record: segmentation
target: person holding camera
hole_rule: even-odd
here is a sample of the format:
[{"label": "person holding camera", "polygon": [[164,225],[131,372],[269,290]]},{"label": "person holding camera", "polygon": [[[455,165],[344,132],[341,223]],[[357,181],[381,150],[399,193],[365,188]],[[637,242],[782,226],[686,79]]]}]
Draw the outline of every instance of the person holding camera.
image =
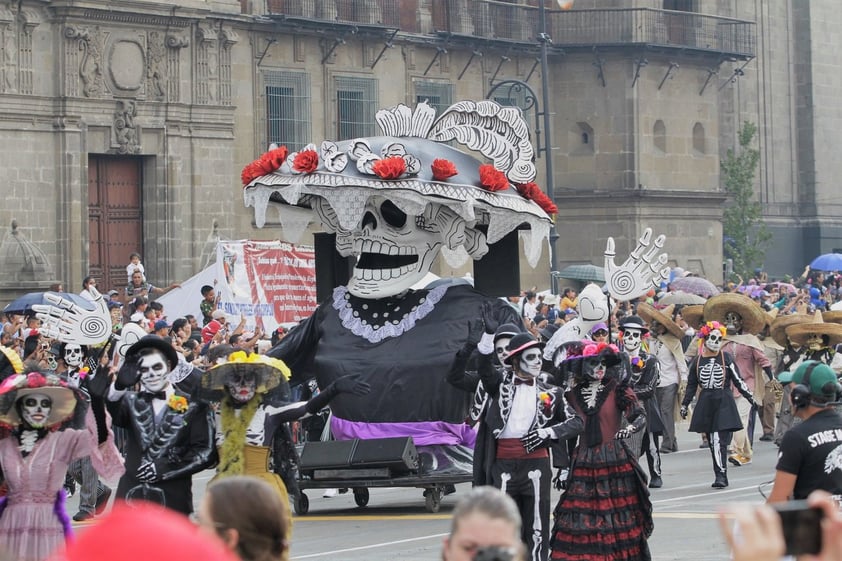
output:
[{"label": "person holding camera", "polygon": [[767,502],[776,503],[796,499],[806,499],[813,490],[824,490],[838,497],[842,495],[842,416],[831,406],[839,401],[842,396],[842,389],[833,370],[827,365],[818,361],[805,361],[793,372],[782,372],[779,376],[780,383],[792,383],[789,397],[795,416],[803,421],[785,433],[781,442],[773,487]]}]

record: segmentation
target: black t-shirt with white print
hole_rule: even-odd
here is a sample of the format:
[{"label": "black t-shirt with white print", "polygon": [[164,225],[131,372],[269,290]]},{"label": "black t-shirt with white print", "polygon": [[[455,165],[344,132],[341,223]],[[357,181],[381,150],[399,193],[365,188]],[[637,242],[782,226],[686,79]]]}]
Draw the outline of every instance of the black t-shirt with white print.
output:
[{"label": "black t-shirt with white print", "polygon": [[842,417],[832,407],[815,414],[804,422],[792,427],[783,437],[780,447],[776,469],[797,476],[793,494],[793,499],[804,499],[813,491],[819,489],[825,490],[836,496],[842,496]]}]

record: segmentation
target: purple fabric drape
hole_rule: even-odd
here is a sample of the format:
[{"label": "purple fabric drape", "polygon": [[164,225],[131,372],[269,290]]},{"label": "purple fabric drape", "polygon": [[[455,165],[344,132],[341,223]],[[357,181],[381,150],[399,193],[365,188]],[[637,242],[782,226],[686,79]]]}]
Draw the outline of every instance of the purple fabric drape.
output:
[{"label": "purple fabric drape", "polygon": [[348,421],[332,415],[331,420],[331,430],[335,440],[368,439],[399,437],[412,437],[415,445],[420,446],[440,444],[449,445],[462,445],[473,448],[476,440],[476,432],[469,426],[465,424],[456,424],[440,421],[393,423],[369,423]]}]

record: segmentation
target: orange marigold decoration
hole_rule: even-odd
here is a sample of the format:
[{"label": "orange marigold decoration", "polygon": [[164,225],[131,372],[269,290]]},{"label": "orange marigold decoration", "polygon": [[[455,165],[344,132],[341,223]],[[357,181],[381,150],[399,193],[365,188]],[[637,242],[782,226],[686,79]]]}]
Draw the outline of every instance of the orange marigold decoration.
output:
[{"label": "orange marigold decoration", "polygon": [[431,163],[431,168],[434,180],[439,181],[445,181],[449,178],[458,174],[457,168],[455,166],[452,162],[446,159],[436,159]]},{"label": "orange marigold decoration", "polygon": [[174,394],[169,397],[168,402],[168,406],[173,410],[179,413],[184,413],[188,408],[188,402],[185,397]]},{"label": "orange marigold decoration", "polygon": [[379,177],[386,180],[399,179],[406,171],[406,163],[404,159],[398,156],[392,156],[374,162],[372,166],[372,171]]},{"label": "orange marigold decoration", "polygon": [[292,166],[294,171],[307,174],[311,173],[318,168],[319,160],[319,156],[315,150],[303,150],[298,152],[293,161]]},{"label": "orange marigold decoration", "polygon": [[490,164],[484,164],[479,167],[479,176],[481,185],[487,190],[492,192],[506,190],[509,185],[508,179],[504,173]]}]

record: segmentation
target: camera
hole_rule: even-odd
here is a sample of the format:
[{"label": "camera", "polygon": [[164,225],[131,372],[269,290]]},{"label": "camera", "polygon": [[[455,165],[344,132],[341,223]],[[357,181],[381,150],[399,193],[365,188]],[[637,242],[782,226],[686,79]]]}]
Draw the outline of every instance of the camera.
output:
[{"label": "camera", "polygon": [[822,546],[822,536],[821,523],[823,516],[823,512],[820,508],[808,506],[806,501],[800,500],[770,505],[778,512],[781,520],[787,555],[818,554]]},{"label": "camera", "polygon": [[515,557],[515,553],[511,550],[513,549],[496,546],[490,546],[477,549],[472,561],[514,561]]}]

